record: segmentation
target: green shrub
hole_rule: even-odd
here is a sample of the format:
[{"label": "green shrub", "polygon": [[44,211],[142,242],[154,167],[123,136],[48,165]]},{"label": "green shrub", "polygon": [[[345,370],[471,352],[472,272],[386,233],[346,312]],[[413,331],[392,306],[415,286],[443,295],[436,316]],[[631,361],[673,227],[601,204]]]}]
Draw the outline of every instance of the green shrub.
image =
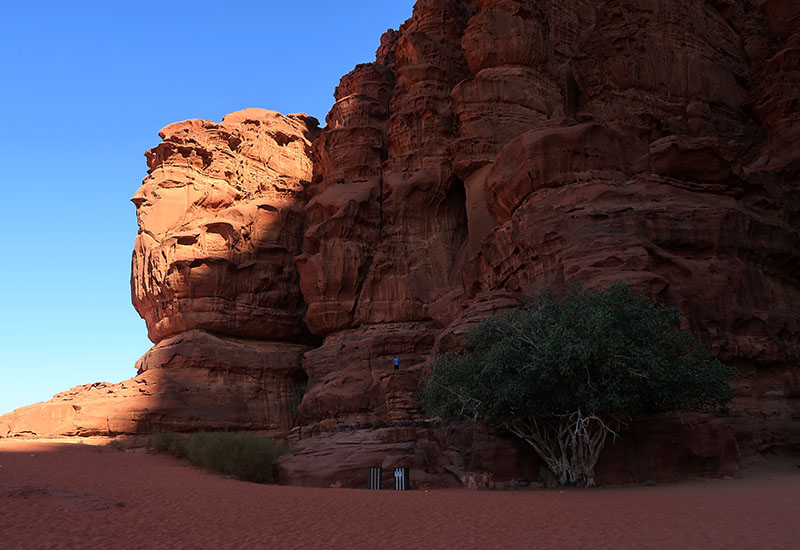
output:
[{"label": "green shrub", "polygon": [[180,458],[185,458],[187,455],[187,440],[178,434],[173,432],[158,432],[151,435],[150,447],[158,453],[167,454]]},{"label": "green shrub", "polygon": [[186,448],[186,456],[192,464],[244,480],[259,483],[267,483],[273,481],[272,468],[274,460],[289,450],[285,448],[277,446],[268,438],[245,433],[217,432],[200,432],[192,436]]},{"label": "green shrub", "polygon": [[161,432],[151,434],[150,448],[156,452],[182,458],[186,458],[194,465],[243,480],[259,483],[267,483],[272,481],[272,466],[275,459],[289,451],[286,447],[276,445],[268,438],[246,433],[220,432],[199,432],[188,438],[172,432]]}]

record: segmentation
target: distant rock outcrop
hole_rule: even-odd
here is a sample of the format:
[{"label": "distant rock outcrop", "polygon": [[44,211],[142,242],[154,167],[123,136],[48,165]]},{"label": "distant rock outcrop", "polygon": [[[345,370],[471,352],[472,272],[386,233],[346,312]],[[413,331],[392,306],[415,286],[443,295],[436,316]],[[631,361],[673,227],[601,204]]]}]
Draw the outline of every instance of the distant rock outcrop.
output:
[{"label": "distant rock outcrop", "polygon": [[[7,433],[77,433],[215,427],[269,430],[299,444],[278,465],[286,483],[359,485],[359,471],[373,465],[412,467],[418,481],[433,484],[535,476],[532,454],[499,434],[430,423],[417,408],[414,393],[434,354],[456,349],[465,330],[494,311],[515,305],[536,287],[561,287],[573,279],[592,289],[620,279],[658,300],[681,308],[687,328],[700,332],[721,359],[739,369],[732,406],[716,415],[694,414],[688,426],[672,416],[636,420],[599,461],[598,478],[607,483],[733,472],[745,456],[800,448],[800,4],[797,0],[603,0],[419,0],[409,21],[383,36],[374,62],[360,65],[342,78],[323,131],[306,117],[251,109],[227,116],[221,124],[189,120],[163,129],[163,143],[148,153],[150,173],[134,199],[141,229],[133,256],[132,297],[156,345],[140,362],[138,378],[104,390],[112,397],[150,390],[154,397],[94,400],[97,388],[76,391],[2,417]],[[69,419],[34,430],[35,419],[48,415]],[[124,420],[103,429],[100,417]],[[79,415],[87,427],[74,430]]]}]

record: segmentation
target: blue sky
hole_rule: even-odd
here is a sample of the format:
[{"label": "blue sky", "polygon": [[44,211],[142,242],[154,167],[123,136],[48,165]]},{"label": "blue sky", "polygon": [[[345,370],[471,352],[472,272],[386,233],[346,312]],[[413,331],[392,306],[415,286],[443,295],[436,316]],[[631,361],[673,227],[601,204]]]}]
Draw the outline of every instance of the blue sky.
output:
[{"label": "blue sky", "polygon": [[144,323],[130,304],[130,258],[136,231],[134,207],[129,201],[147,173],[143,152],[158,143],[157,130],[172,122],[194,117],[219,121],[224,114],[247,107],[262,107],[286,113],[306,112],[324,121],[338,80],[358,63],[372,61],[382,32],[399,26],[411,13],[413,0],[369,1],[220,2],[171,0],[163,2],[17,2],[4,4],[0,21],[0,106],[3,128],[0,132],[0,397],[0,414],[40,400],[79,384],[101,381],[117,382],[135,375],[134,363],[150,346]]}]

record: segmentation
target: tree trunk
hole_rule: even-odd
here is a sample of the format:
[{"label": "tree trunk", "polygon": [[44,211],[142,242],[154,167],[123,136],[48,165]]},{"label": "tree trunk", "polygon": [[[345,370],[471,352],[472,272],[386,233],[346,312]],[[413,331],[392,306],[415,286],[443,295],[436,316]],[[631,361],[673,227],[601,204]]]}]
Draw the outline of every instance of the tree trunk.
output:
[{"label": "tree trunk", "polygon": [[534,419],[510,421],[504,425],[507,429],[530,444],[547,465],[562,485],[595,486],[595,477],[594,468],[609,432],[616,435],[601,418],[595,415],[584,416],[579,409],[574,413],[545,421],[538,421]]}]

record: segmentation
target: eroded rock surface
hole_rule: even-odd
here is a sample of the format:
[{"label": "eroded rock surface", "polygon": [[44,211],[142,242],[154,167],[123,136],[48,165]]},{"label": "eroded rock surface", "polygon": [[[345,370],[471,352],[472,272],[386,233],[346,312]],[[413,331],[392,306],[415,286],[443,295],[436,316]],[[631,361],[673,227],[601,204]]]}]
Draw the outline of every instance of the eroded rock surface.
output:
[{"label": "eroded rock surface", "polygon": [[[383,36],[374,62],[359,65],[342,78],[321,134],[307,117],[247,109],[218,122],[186,121],[162,129],[163,143],[148,153],[149,175],[134,199],[141,229],[133,256],[132,298],[157,346],[140,361],[141,375],[109,393],[127,395],[147,379],[163,383],[163,408],[139,415],[142,405],[115,407],[131,426],[242,426],[276,430],[298,445],[280,462],[281,479],[286,483],[361,486],[368,466],[409,464],[420,483],[482,485],[538,475],[519,466],[531,460],[501,433],[481,432],[480,460],[473,460],[476,444],[424,419],[413,396],[435,353],[457,350],[464,331],[496,310],[516,305],[533,290],[577,281],[592,289],[619,280],[683,311],[686,327],[699,332],[722,359],[738,368],[737,395],[728,411],[695,417],[688,426],[672,415],[633,422],[600,462],[597,478],[611,483],[733,472],[748,455],[800,449],[800,108],[800,6],[796,0],[543,0],[419,0],[409,21]],[[52,417],[66,418],[60,433],[81,433],[63,395],[44,405]],[[19,434],[39,413],[22,409],[6,431]],[[88,387],[69,396],[75,403],[96,394]]]},{"label": "eroded rock surface", "polygon": [[[797,96],[797,30],[783,20],[800,9],[796,2],[698,2],[686,0],[584,2],[492,0],[462,2],[430,0],[417,2],[412,19],[384,36],[374,63],[359,66],[342,80],[322,138],[314,144],[315,172],[307,210],[309,221],[299,262],[308,328],[326,341],[303,359],[310,385],[300,409],[304,425],[320,431],[385,420],[401,388],[412,388],[436,352],[457,349],[460,334],[494,310],[513,305],[535,288],[558,287],[574,279],[593,289],[621,279],[656,299],[680,307],[689,327],[709,341],[720,358],[740,368],[732,416],[699,422],[689,429],[673,417],[631,426],[614,451],[627,465],[625,471],[608,461],[600,470],[605,481],[641,481],[651,469],[664,479],[731,471],[745,456],[764,451],[796,448],[800,440],[797,393],[800,323],[798,183]],[[377,382],[398,350],[374,344],[398,329],[398,322],[418,333],[404,337],[429,349],[426,360],[405,360],[390,397]],[[303,443],[295,457],[282,461],[288,479],[314,478],[313,456],[324,444]],[[409,406],[397,418],[413,419],[420,412]],[[784,434],[771,440],[747,435],[754,432]],[[351,133],[359,140],[333,139]],[[327,272],[324,265],[347,266]]]},{"label": "eroded rock surface", "polygon": [[309,347],[277,342],[247,340],[192,330],[163,340],[146,353],[137,363],[139,374],[134,378],[117,384],[101,383],[82,385],[56,395],[49,401],[21,408],[0,418],[0,433],[39,436],[94,436],[217,429],[246,429],[285,432],[294,425],[298,406],[306,384],[301,365],[302,355]]},{"label": "eroded rock surface", "polygon": [[264,109],[249,109],[227,115],[220,124],[196,119],[170,124],[159,133],[163,142],[146,153],[150,172],[133,198],[140,228],[133,253],[131,283],[133,304],[146,322],[150,339],[157,344],[137,362],[138,377],[116,384],[99,383],[75,387],[44,403],[22,408],[0,419],[0,434],[61,435],[109,435],[164,431],[190,431],[204,429],[252,429],[285,432],[295,424],[297,408],[306,387],[307,376],[301,367],[303,354],[314,340],[301,321],[305,311],[293,258],[300,252],[304,219],[304,186],[311,178],[310,144],[318,134],[316,121],[305,115],[284,116]]},{"label": "eroded rock surface", "polygon": [[275,340],[300,340],[306,332],[301,320],[305,307],[299,293],[298,276],[292,260],[299,253],[303,224],[303,183],[311,180],[312,164],[308,153],[317,128],[306,115],[285,116],[261,109],[250,109],[227,115],[220,124],[195,119],[169,125],[159,132],[163,143],[147,152],[149,174],[133,198],[140,229],[134,248],[131,285],[134,306],[147,323],[149,338],[155,342],[183,331],[197,328],[232,335]]}]

